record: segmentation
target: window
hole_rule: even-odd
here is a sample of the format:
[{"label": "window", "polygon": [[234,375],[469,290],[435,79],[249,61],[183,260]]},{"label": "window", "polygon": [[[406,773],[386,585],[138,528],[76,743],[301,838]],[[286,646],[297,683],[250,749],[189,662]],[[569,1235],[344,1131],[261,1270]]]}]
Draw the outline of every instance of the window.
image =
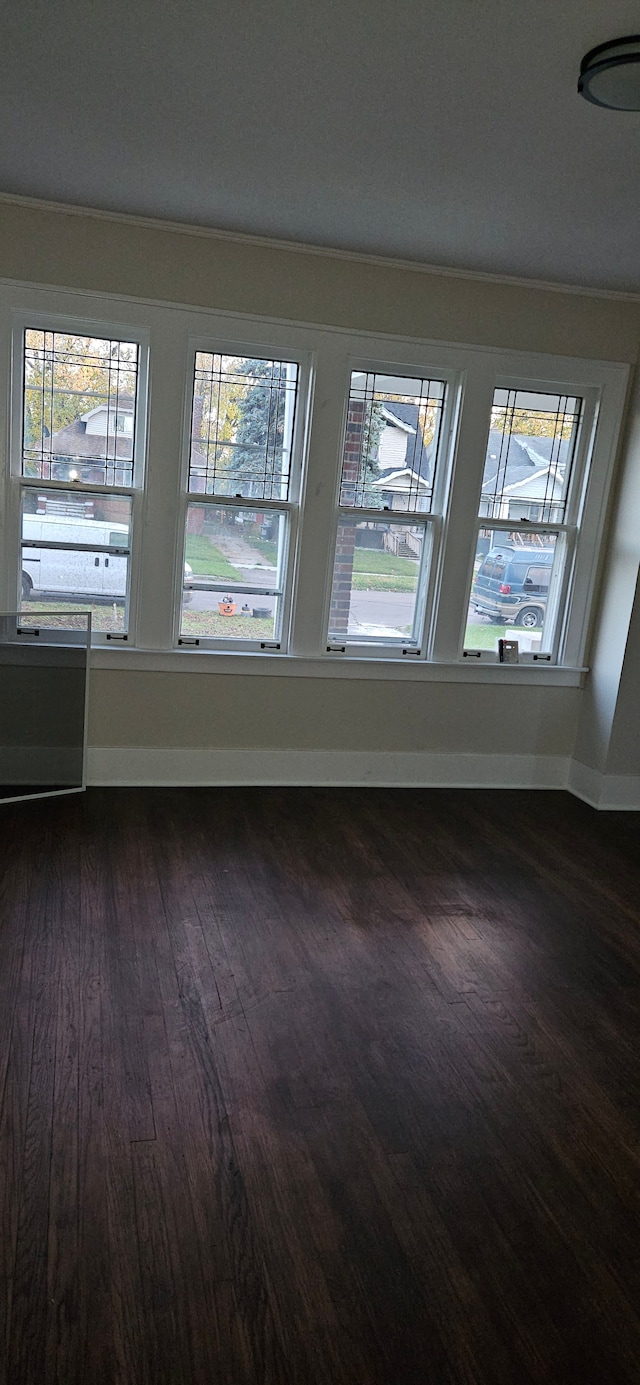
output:
[{"label": "window", "polygon": [[500,638],[517,638],[520,658],[555,660],[566,606],[567,587],[577,535],[578,470],[584,470],[587,456],[578,457],[584,414],[584,400],[578,395],[499,387],[494,392],[478,514],[476,545],[464,642],[466,649],[496,655]]},{"label": "window", "polygon": [[444,493],[440,453],[447,388],[445,379],[418,378],[354,370],[351,377],[342,455],[335,553],[328,625],[329,648],[345,649],[350,644],[356,652],[374,645],[418,651],[422,641],[431,574]]},{"label": "window", "polygon": [[495,389],[482,486],[480,515],[495,519],[508,518],[542,521],[563,521],[566,509],[566,500],[572,473],[582,401],[574,396],[544,394],[517,389]]},{"label": "window", "polygon": [[[98,662],[145,667],[233,668],[228,655],[243,655],[242,668],[334,677],[419,677],[446,678],[484,681],[533,680],[564,666],[559,682],[576,683],[583,665],[612,469],[628,371],[615,363],[433,343],[255,318],[139,301],[108,299],[6,283],[0,290],[0,359],[13,341],[10,455],[0,507],[0,586],[4,610],[22,608],[23,624],[36,620],[39,609],[69,630],[75,614],[91,610],[94,641],[117,651]],[[499,669],[500,639],[518,640],[520,671]],[[153,341],[153,390],[148,398],[149,342]]]},{"label": "window", "polygon": [[140,447],[139,437],[140,381],[146,365],[140,341],[109,334],[90,335],[72,330],[29,325],[20,333],[22,388],[19,455],[14,462],[14,484],[19,491],[20,531],[19,598],[26,617],[30,609],[57,613],[58,624],[79,609],[90,609],[96,639],[127,638],[130,619],[130,555]]},{"label": "window", "polygon": [[184,568],[178,642],[221,646],[281,647],[285,643],[290,581],[289,561],[300,476],[301,430],[297,425],[301,367],[297,361],[196,350],[189,444],[185,527]]}]

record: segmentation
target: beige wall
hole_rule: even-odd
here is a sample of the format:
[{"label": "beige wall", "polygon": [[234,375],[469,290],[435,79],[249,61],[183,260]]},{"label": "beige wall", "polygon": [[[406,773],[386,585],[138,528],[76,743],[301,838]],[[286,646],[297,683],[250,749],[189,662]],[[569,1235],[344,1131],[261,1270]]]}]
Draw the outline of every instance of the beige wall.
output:
[{"label": "beige wall", "polygon": [[0,199],[0,277],[56,286],[85,289],[245,313],[446,341],[496,346],[619,361],[637,360],[640,326],[640,303],[572,292],[548,291],[451,274],[430,273],[352,258],[281,248],[254,241],[191,233],[155,225],[39,208]]},{"label": "beige wall", "polygon": [[640,775],[640,751],[638,703],[640,664],[640,604],[637,597],[640,567],[640,378],[637,371],[631,391],[607,541],[602,561],[599,599],[593,623],[593,634],[588,658],[591,671],[585,687],[576,736],[575,755],[578,761],[602,773]]},{"label": "beige wall", "polygon": [[[447,275],[229,238],[191,233],[161,226],[0,201],[0,276],[4,278],[408,336],[630,362],[637,360],[640,335],[640,302]],[[381,750],[428,750],[569,755],[577,733],[583,761],[604,768],[613,731],[616,761],[622,763],[638,720],[631,672],[640,660],[640,611],[628,651],[629,686],[624,689],[624,717],[616,728],[617,684],[606,691],[604,724],[592,689],[474,686],[457,684],[247,676],[96,671],[91,691],[90,742],[99,746],[272,747]],[[619,647],[627,639],[614,610],[604,622],[598,652],[600,673],[606,684],[606,645],[616,627]],[[622,619],[630,613],[629,591],[637,578],[638,556],[634,548],[620,581]],[[613,525],[608,562],[614,562],[620,527]],[[606,608],[607,574],[604,570],[602,610]],[[634,483],[627,465],[626,485]]]},{"label": "beige wall", "polygon": [[612,726],[605,771],[614,775],[640,775],[640,601],[636,593],[625,657]]},{"label": "beige wall", "polygon": [[95,746],[184,747],[398,751],[432,751],[568,755],[573,744],[580,691],[568,688],[505,687],[434,683],[333,679],[129,672],[97,670],[92,677],[89,741]]}]

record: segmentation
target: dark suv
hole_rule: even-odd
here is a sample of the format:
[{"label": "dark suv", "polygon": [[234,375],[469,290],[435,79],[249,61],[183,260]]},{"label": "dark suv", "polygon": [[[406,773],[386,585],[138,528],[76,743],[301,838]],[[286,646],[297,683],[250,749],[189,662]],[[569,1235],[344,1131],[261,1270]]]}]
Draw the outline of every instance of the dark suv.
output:
[{"label": "dark suv", "polygon": [[471,603],[479,613],[490,616],[496,624],[512,623],[528,629],[539,628],[543,626],[555,548],[522,547],[508,542],[491,549],[484,559],[474,579],[471,596]]}]

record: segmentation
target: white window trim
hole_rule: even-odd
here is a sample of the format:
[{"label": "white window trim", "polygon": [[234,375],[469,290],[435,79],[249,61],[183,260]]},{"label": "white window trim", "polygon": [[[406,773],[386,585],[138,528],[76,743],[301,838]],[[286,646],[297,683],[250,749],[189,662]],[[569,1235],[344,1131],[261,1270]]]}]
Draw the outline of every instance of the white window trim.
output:
[{"label": "white window trim", "polygon": [[[478,650],[464,641],[468,605],[471,594],[478,533],[481,528],[507,532],[529,527],[533,533],[544,532],[563,534],[565,547],[556,596],[557,612],[550,644],[540,653],[520,653],[520,661],[525,664],[545,662],[557,667],[584,657],[584,642],[575,639],[575,619],[580,610],[580,599],[589,583],[593,549],[581,520],[587,516],[586,491],[599,460],[596,456],[595,435],[604,391],[588,384],[581,387],[559,376],[534,378],[506,375],[496,378],[494,388],[508,388],[555,395],[579,395],[582,402],[582,412],[565,506],[563,522],[531,521],[530,525],[514,519],[495,519],[479,516],[479,508],[486,447],[479,470],[479,483],[473,542],[470,550],[465,603],[459,638],[458,658],[472,658],[484,663],[499,663],[498,651],[484,649]],[[518,627],[513,626],[513,637],[517,639]],[[488,436],[490,415],[485,429]]]},{"label": "white window trim", "polygon": [[[192,650],[195,644],[201,651],[286,653],[289,649],[295,558],[297,552],[301,493],[302,488],[313,361],[312,352],[267,342],[245,339],[241,341],[200,336],[189,339],[186,369],[187,387],[184,400],[178,542],[174,578],[173,629],[173,647]],[[201,493],[189,490],[192,414],[196,356],[198,352],[288,361],[298,366],[297,396],[291,450],[287,499],[264,499]],[[284,577],[279,615],[279,626],[272,639],[230,638],[201,636],[192,638],[180,635],[182,588],[186,547],[186,517],[189,504],[209,505],[216,508],[283,512],[287,517],[287,532],[282,560]]]},{"label": "white window trim", "polygon": [[[629,376],[628,364],[482,347],[462,346],[193,308],[75,290],[54,289],[0,281],[0,377],[9,389],[11,365],[10,339],[15,314],[37,326],[67,327],[72,320],[83,329],[148,339],[151,348],[148,462],[144,500],[134,520],[131,591],[136,610],[129,645],[98,650],[99,667],[195,669],[208,672],[276,672],[285,675],[573,684],[580,682],[612,473]],[[183,539],[180,474],[184,410],[189,407],[188,342],[230,343],[236,351],[248,342],[253,352],[298,359],[298,352],[313,361],[308,457],[303,482],[290,627],[289,654],[254,654],[234,648],[227,651],[174,649],[174,609]],[[463,384],[450,479],[451,515],[444,521],[438,573],[434,575],[434,617],[431,643],[418,660],[386,655],[338,659],[325,653],[323,641],[328,586],[332,576],[332,527],[341,458],[344,407],[352,361],[384,362],[396,372],[442,376],[445,371],[458,372]],[[506,379],[530,388],[536,379],[582,394],[588,386],[600,391],[600,411],[582,524],[581,557],[572,581],[571,617],[563,636],[563,666],[470,665],[460,659],[461,612],[465,615],[469,567],[492,397],[495,382]],[[10,504],[11,486],[5,462],[0,606],[11,611],[16,584],[8,578],[18,525]]]},{"label": "white window trim", "polygon": [[[404,362],[391,358],[372,358],[359,355],[348,357],[343,388],[342,427],[337,467],[335,471],[330,553],[325,586],[323,621],[323,650],[330,658],[338,655],[357,660],[410,658],[426,661],[430,643],[431,618],[441,555],[441,545],[449,491],[461,386],[461,371],[448,364],[443,366],[425,356]],[[408,511],[366,508],[341,504],[343,452],[352,376],[356,372],[403,378],[444,382],[445,394],[431,507],[429,511]],[[408,638],[405,645],[395,637],[337,641],[330,636],[329,623],[338,527],[342,519],[412,524],[431,532],[424,548],[414,610],[415,643]]]},{"label": "white window trim", "polygon": [[520,526],[514,521],[491,520],[478,514],[494,389],[505,386],[544,392],[580,395],[585,404],[563,524],[531,521],[531,531],[566,532],[567,551],[561,580],[560,609],[549,660],[531,655],[520,656],[524,665],[544,663],[553,667],[582,667],[585,658],[590,610],[628,380],[628,368],[600,363],[531,356],[531,373],[524,374],[508,369],[506,352],[504,369],[496,368],[487,352],[483,370],[466,382],[473,395],[471,408],[462,407],[462,433],[456,454],[457,490],[451,501],[449,523],[454,532],[445,552],[448,582],[442,579],[434,630],[433,660],[498,664],[498,652],[463,646],[479,527],[512,530]]},{"label": "white window trim", "polygon": [[[129,497],[131,501],[131,518],[128,549],[129,559],[125,609],[127,632],[123,635],[92,630],[92,646],[136,643],[139,575],[142,558],[141,545],[137,540],[142,528],[146,457],[149,365],[149,334],[146,328],[101,317],[91,318],[78,317],[76,304],[75,314],[57,313],[37,308],[10,311],[8,351],[10,387],[8,462],[6,467],[4,543],[6,554],[2,577],[2,594],[5,602],[19,601],[21,562],[21,495],[28,489],[67,491],[75,495],[94,494]],[[24,384],[24,333],[29,329],[97,337],[104,339],[132,341],[138,345],[137,390],[133,448],[132,485],[111,485],[78,481],[44,480],[22,476]],[[95,551],[109,553],[116,550],[96,542]]]}]

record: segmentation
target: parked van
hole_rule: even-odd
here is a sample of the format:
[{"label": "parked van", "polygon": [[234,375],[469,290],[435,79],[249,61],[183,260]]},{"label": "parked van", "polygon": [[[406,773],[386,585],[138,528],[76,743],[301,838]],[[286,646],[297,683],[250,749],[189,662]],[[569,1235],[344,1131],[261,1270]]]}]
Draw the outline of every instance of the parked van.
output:
[{"label": "parked van", "polygon": [[490,616],[496,624],[516,624],[528,630],[543,627],[555,550],[553,547],[521,547],[508,541],[504,544],[493,547],[485,557],[474,579],[471,596],[471,603],[479,613]]},{"label": "parked van", "polygon": [[[25,515],[23,519],[22,580],[22,597],[27,599],[32,591],[72,595],[79,593],[87,596],[124,598],[126,594],[129,542],[129,527],[122,523],[96,521],[57,515]],[[115,554],[96,551],[96,546],[123,549],[122,553]],[[86,545],[86,551],[64,548],[65,543]],[[38,547],[42,541],[59,543],[61,548]]]},{"label": "parked van", "polygon": [[[24,515],[23,520],[23,536],[21,586],[23,599],[28,599],[32,592],[70,596],[122,599],[126,597],[129,545],[129,528],[125,523],[103,522],[56,515]],[[190,564],[184,563],[184,586],[189,589],[193,576]],[[122,549],[120,553],[95,551],[99,546]],[[64,548],[65,543],[86,545],[86,549]],[[59,548],[40,547],[43,541],[59,544]],[[185,605],[191,598],[190,592],[184,598]]]}]

